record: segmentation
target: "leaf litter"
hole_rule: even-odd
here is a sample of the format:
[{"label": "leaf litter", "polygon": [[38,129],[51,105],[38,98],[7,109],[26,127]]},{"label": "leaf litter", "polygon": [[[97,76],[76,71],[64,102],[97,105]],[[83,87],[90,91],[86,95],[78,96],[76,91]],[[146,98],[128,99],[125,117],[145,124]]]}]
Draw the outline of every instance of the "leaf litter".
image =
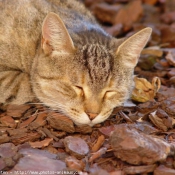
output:
[{"label": "leaf litter", "polygon": [[133,1],[125,0],[100,0],[96,1],[88,0],[82,0],[100,22],[105,30],[115,37],[122,37],[129,36],[143,28],[149,26],[153,28],[153,34],[147,46],[142,52],[137,66],[135,69],[135,87],[132,93],[132,101],[128,102],[122,107],[115,108],[109,119],[100,124],[96,125],[92,128],[88,126],[77,126],[67,117],[57,112],[51,111],[47,107],[37,104],[11,105],[5,106],[0,112],[0,171],[8,172],[12,174],[16,171],[28,174],[32,171],[41,171],[46,175],[48,170],[50,174],[54,174],[54,171],[63,174],[102,175],[152,174],[157,175],[170,175],[175,174],[175,115],[175,15],[175,2],[171,0],[137,0]]}]

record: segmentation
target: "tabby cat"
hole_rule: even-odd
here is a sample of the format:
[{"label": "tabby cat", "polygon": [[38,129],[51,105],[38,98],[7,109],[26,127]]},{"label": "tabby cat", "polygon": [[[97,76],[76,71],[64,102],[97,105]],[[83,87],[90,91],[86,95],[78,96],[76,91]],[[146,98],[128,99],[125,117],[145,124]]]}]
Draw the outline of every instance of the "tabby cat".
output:
[{"label": "tabby cat", "polygon": [[138,61],[140,53],[146,44],[151,34],[151,28],[146,28],[126,39],[117,39],[112,37],[103,30],[90,13],[81,3],[75,0],[0,0],[0,99],[0,103],[5,105],[10,103],[19,104],[30,102],[35,98],[39,99],[41,102],[52,109],[60,111],[69,117],[77,124],[87,124],[91,126],[107,119],[115,107],[121,105],[129,98],[133,85],[133,71]]}]

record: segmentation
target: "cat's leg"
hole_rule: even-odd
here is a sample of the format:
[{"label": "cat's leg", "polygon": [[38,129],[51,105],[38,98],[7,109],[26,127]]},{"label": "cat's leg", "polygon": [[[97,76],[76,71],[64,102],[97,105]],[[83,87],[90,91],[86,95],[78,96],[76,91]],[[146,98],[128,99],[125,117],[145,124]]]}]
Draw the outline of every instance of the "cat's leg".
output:
[{"label": "cat's leg", "polygon": [[30,82],[30,78],[28,74],[18,71],[14,71],[8,70],[6,71],[0,71],[0,103],[5,105],[6,104],[12,103],[15,104],[22,104],[31,101],[34,99],[34,95],[31,88]]}]

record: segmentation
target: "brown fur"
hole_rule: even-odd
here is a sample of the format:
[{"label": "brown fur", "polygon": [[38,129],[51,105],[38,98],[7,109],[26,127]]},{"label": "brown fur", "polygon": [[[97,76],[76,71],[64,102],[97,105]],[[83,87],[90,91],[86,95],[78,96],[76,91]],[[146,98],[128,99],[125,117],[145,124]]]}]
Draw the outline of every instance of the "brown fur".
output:
[{"label": "brown fur", "polygon": [[[122,41],[111,37],[100,27],[88,10],[81,4],[74,0],[0,0],[0,9],[1,13],[0,18],[0,103],[6,104],[11,103],[21,104],[31,101],[36,97],[42,102],[53,109],[58,109],[71,118],[76,124],[86,124],[93,125],[101,122],[108,118],[114,107],[122,105],[129,96],[132,89],[133,83],[132,77],[134,68],[137,63],[140,52],[146,44],[151,33],[151,28],[144,29],[131,37]],[[97,116],[91,121],[88,116],[93,113]]]}]

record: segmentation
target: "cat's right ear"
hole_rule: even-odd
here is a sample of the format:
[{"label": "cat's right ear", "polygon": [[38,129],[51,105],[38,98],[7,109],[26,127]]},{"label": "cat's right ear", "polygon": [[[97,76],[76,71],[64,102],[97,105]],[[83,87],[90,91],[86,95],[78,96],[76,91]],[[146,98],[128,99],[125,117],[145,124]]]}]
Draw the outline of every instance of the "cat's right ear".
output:
[{"label": "cat's right ear", "polygon": [[42,27],[42,39],[41,46],[45,54],[50,54],[54,51],[56,51],[63,54],[68,53],[72,53],[75,49],[73,42],[63,22],[60,17],[56,14],[52,12],[50,12],[45,18]]}]

